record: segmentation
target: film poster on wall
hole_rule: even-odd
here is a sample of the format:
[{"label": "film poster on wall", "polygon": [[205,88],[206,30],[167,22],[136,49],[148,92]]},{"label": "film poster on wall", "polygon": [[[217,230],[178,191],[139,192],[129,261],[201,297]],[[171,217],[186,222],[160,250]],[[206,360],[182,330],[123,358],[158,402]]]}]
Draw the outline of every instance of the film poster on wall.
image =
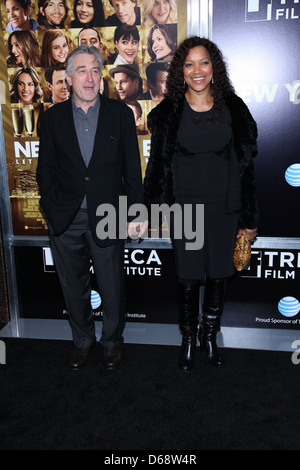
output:
[{"label": "film poster on wall", "polygon": [[13,234],[23,236],[47,236],[47,222],[39,205],[39,194],[35,175],[39,150],[39,131],[41,116],[49,107],[70,98],[72,92],[66,84],[64,67],[67,55],[81,44],[88,44],[98,48],[102,54],[104,63],[100,93],[113,99],[124,101],[132,110],[135,117],[137,134],[140,151],[142,172],[144,176],[150,149],[150,135],[147,125],[147,114],[162,100],[165,89],[169,63],[180,40],[186,37],[186,0],[153,1],[145,0],[30,0],[7,0],[1,3],[1,42],[0,47],[1,73],[1,96],[9,189],[13,229]]}]

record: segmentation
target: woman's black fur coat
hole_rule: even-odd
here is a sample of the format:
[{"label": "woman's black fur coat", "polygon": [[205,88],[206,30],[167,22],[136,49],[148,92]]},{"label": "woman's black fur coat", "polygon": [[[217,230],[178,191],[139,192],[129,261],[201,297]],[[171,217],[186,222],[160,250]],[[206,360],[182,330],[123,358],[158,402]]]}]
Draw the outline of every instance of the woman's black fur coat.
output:
[{"label": "woman's black fur coat", "polygon": [[[226,102],[232,118],[233,144],[235,151],[230,151],[230,171],[227,200],[227,212],[239,211],[239,228],[252,229],[259,226],[259,215],[255,187],[255,175],[253,158],[257,155],[257,126],[247,106],[238,96],[232,93]],[[144,181],[145,201],[150,215],[150,205],[167,203],[170,207],[175,201],[173,182],[172,162],[177,132],[182,115],[184,100],[183,96],[176,113],[171,99],[167,97],[148,114],[148,126],[152,134],[150,156],[147,167]]]}]

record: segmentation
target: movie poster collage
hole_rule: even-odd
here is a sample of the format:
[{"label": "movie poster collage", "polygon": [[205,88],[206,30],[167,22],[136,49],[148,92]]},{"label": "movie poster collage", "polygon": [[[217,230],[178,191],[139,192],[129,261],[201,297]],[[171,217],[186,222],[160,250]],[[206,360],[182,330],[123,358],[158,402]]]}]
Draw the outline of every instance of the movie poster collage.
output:
[{"label": "movie poster collage", "polygon": [[98,48],[103,55],[103,78],[99,92],[114,99],[122,100],[133,109],[136,121],[137,135],[149,134],[146,121],[148,112],[164,98],[169,63],[177,46],[177,0],[5,0],[1,6],[2,25],[6,52],[7,70],[15,138],[39,136],[39,120],[41,113],[49,107],[70,98],[71,92],[65,78],[65,64],[68,54],[80,45],[84,44]]}]

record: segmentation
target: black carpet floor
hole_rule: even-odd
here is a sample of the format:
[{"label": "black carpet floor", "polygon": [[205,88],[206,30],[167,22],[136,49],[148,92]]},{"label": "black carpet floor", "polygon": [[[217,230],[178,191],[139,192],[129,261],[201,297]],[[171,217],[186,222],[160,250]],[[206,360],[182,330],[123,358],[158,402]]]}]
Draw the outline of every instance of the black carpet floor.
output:
[{"label": "black carpet floor", "polygon": [[293,364],[290,353],[251,350],[221,349],[226,363],[224,368],[214,368],[207,363],[198,350],[195,368],[189,373],[184,373],[177,368],[178,347],[124,344],[124,360],[118,371],[104,371],[100,361],[100,351],[96,350],[85,368],[78,371],[68,370],[68,358],[73,348],[71,342],[55,340],[39,340],[4,338],[6,346],[6,365],[0,365],[0,450],[102,450],[104,455],[125,451],[130,456],[135,451],[185,453],[204,450],[300,450],[300,365]]}]

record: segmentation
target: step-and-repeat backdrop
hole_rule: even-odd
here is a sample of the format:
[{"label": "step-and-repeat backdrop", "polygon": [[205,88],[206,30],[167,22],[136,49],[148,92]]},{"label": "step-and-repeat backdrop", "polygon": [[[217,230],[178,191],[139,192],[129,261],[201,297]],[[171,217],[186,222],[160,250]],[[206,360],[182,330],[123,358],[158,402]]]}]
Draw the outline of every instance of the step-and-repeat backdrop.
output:
[{"label": "step-and-repeat backdrop", "polygon": [[[13,235],[27,237],[47,235],[47,223],[39,207],[39,198],[35,175],[39,146],[39,124],[42,113],[59,101],[70,98],[63,71],[66,55],[83,42],[99,47],[104,57],[103,80],[100,92],[112,98],[126,101],[135,114],[143,175],[146,167],[150,148],[150,137],[146,119],[148,112],[160,102],[165,85],[168,65],[177,44],[187,35],[186,0],[122,2],[104,0],[99,12],[100,1],[68,0],[34,0],[26,10],[23,2],[8,0],[1,5],[1,72],[3,118]],[[248,105],[258,124],[259,132],[259,154],[256,164],[258,193],[262,218],[261,236],[273,239],[299,237],[300,137],[299,133],[300,67],[297,51],[300,39],[300,7],[298,1],[213,0],[212,38],[224,53],[236,91]],[[288,244],[286,249],[279,249],[275,247],[253,249],[251,265],[229,282],[223,325],[230,326],[300,328],[300,252]],[[126,246],[124,260],[127,290],[127,321],[177,323],[176,283],[171,246],[167,241],[163,245],[154,241]],[[49,246],[14,246],[21,318],[63,318],[67,316],[57,279]],[[119,19],[121,2],[135,18],[135,23],[126,35]],[[91,275],[94,282],[91,301],[95,317],[101,320],[101,293],[95,283],[91,264]],[[119,79],[123,63],[130,64],[133,74],[125,79],[130,86],[125,87]],[[164,48],[159,51],[154,47],[156,35],[163,36]],[[25,30],[17,31],[21,21],[28,26]]]},{"label": "step-and-repeat backdrop", "polygon": [[259,153],[256,163],[257,186],[261,217],[261,226],[259,235],[265,237],[274,237],[274,245],[267,249],[253,249],[250,267],[229,285],[228,299],[224,321],[229,325],[264,327],[300,328],[300,249],[294,249],[291,241],[282,249],[277,248],[276,237],[300,237],[300,134],[299,130],[300,118],[300,64],[297,51],[300,43],[300,5],[298,0],[213,0],[212,40],[218,44],[223,53],[228,65],[230,76],[237,92],[245,101],[258,124],[259,138]]}]

